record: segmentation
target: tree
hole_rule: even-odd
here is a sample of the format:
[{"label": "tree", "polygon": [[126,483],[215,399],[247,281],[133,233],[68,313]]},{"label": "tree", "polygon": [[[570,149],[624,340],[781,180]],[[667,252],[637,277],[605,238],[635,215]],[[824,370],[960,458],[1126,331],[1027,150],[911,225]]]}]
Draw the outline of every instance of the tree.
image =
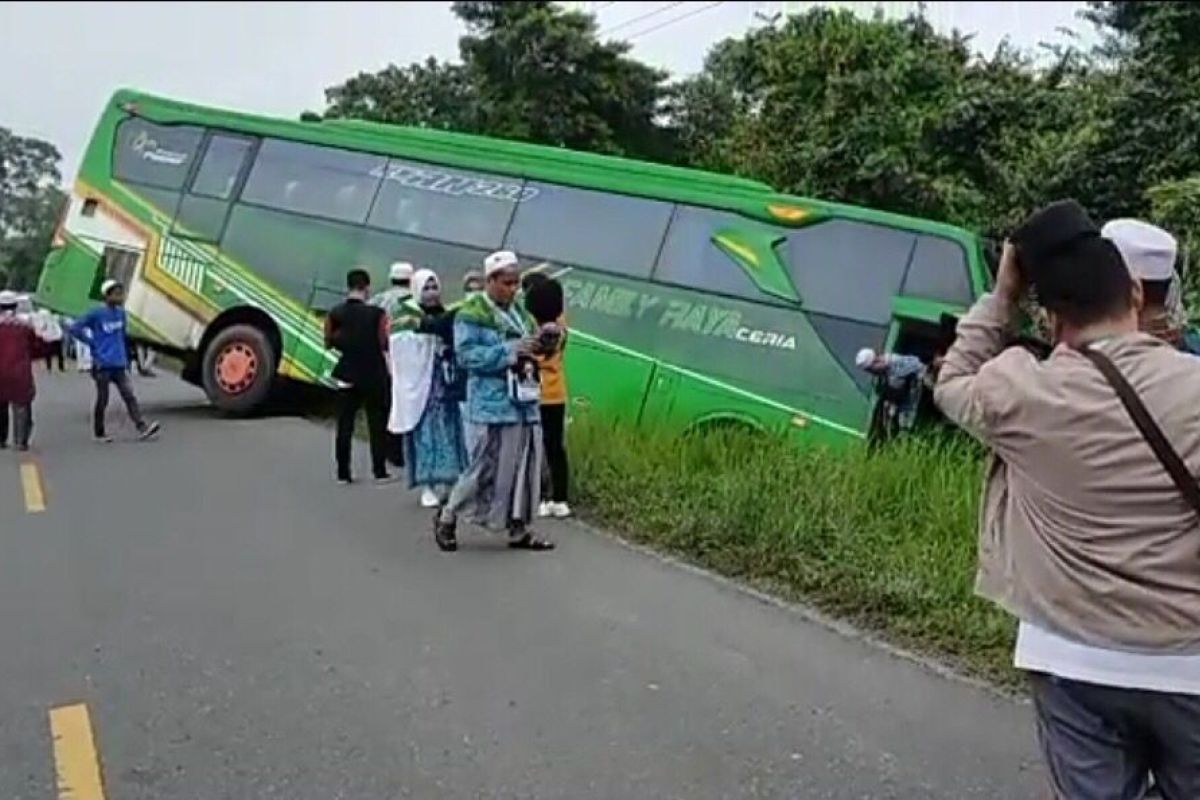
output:
[{"label": "tree", "polygon": [[628,57],[627,43],[598,41],[594,17],[566,10],[551,2],[456,2],[452,10],[465,24],[468,32],[460,41],[461,65],[441,63],[434,59],[404,67],[392,66],[373,74],[363,73],[327,91],[326,117],[350,116],[395,123],[439,127],[566,147],[647,158],[670,159],[669,136],[655,123],[667,75]]},{"label": "tree", "polygon": [[470,81],[466,70],[461,66],[441,63],[432,57],[423,62],[404,67],[392,65],[377,73],[361,73],[342,84],[327,90],[327,117],[350,117],[399,124],[424,126],[468,132],[480,131],[482,125],[478,115],[480,102],[476,88]]},{"label": "tree", "polygon": [[1099,123],[1099,134],[1088,155],[1091,169],[1086,182],[1094,210],[1106,217],[1141,214],[1148,210],[1147,191],[1154,185],[1200,173],[1200,50],[1195,44],[1200,37],[1200,4],[1163,2],[1091,2],[1088,16],[1107,35],[1099,51],[1108,61],[1113,76],[1111,104]]},{"label": "tree", "polygon": [[37,139],[18,136],[0,126],[0,284],[19,289],[30,289],[35,284],[45,256],[50,246],[56,219],[64,198],[57,185],[61,177],[57,166],[61,156],[53,145]]}]

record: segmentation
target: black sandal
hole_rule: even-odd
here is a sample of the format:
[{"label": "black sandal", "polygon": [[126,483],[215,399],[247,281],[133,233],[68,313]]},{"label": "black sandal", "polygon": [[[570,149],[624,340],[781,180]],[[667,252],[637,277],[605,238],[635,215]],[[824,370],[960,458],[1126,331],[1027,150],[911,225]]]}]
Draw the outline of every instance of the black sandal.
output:
[{"label": "black sandal", "polygon": [[453,552],[457,550],[456,527],[456,522],[443,522],[440,518],[440,509],[434,520],[434,531],[435,541],[439,549],[444,552]]},{"label": "black sandal", "polygon": [[508,548],[535,551],[548,551],[553,550],[557,547],[554,542],[536,537],[531,533],[528,532],[518,538],[511,539],[508,543]]}]

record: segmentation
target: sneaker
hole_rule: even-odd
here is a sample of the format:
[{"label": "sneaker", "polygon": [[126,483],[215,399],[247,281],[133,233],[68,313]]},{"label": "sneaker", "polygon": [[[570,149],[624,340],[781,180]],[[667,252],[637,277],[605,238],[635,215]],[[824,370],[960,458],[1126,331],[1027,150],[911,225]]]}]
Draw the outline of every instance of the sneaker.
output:
[{"label": "sneaker", "polygon": [[105,434],[93,435],[93,440],[97,443],[108,444],[113,442],[114,440],[112,436]]},{"label": "sneaker", "polygon": [[381,486],[390,484],[395,482],[396,478],[392,474],[376,475],[373,480],[374,480],[375,485]]},{"label": "sneaker", "polygon": [[547,501],[548,502],[541,502],[538,509],[537,516],[543,518],[551,517],[553,515],[553,511],[555,504]]},{"label": "sneaker", "polygon": [[436,493],[427,488],[422,491],[420,500],[421,506],[425,508],[435,508],[440,506],[440,501]]},{"label": "sneaker", "polygon": [[352,477],[348,476],[339,476],[334,480],[340,485],[347,486],[351,485],[353,481]]},{"label": "sneaker", "polygon": [[550,516],[560,519],[566,518],[572,516],[572,511],[567,502],[554,502],[549,504],[550,508]]},{"label": "sneaker", "polygon": [[28,452],[30,449],[30,445],[27,443],[23,443],[16,446],[16,450],[19,452]]},{"label": "sneaker", "polygon": [[144,441],[152,438],[160,432],[162,426],[157,422],[151,422],[143,426],[139,431],[139,439]]}]

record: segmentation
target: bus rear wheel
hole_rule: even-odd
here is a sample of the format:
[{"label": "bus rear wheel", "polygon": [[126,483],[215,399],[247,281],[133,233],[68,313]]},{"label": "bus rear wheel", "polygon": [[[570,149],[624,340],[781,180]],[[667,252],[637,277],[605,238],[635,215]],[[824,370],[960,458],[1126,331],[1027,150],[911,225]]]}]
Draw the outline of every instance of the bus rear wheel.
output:
[{"label": "bus rear wheel", "polygon": [[202,370],[203,387],[211,402],[222,412],[237,415],[249,414],[267,400],[276,377],[276,355],[269,339],[263,331],[253,325],[237,324],[221,330],[209,343],[203,355]]}]

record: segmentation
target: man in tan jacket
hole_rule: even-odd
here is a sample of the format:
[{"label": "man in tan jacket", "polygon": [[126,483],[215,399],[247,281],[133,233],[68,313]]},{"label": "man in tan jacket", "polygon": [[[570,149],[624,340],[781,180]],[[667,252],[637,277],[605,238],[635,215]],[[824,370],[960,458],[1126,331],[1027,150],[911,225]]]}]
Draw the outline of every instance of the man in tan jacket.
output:
[{"label": "man in tan jacket", "polygon": [[[1079,349],[1091,347],[1106,355],[1126,378],[1194,476],[1200,472],[1200,361],[1137,329],[1142,293],[1112,242],[1102,238],[1079,207],[1061,203],[1022,226],[1019,249],[1006,243],[993,293],[984,296],[961,321],[939,376],[934,398],[945,414],[988,446],[991,452],[980,519],[977,591],[1020,620],[1014,665],[1030,674],[1040,739],[1057,798],[1074,800],[1142,798],[1152,776],[1168,800],[1200,799],[1200,517],[1179,491],[1101,372]],[[1045,362],[1021,348],[1004,348],[1017,320],[1017,308],[1031,283],[1048,315],[1057,346]]]}]

